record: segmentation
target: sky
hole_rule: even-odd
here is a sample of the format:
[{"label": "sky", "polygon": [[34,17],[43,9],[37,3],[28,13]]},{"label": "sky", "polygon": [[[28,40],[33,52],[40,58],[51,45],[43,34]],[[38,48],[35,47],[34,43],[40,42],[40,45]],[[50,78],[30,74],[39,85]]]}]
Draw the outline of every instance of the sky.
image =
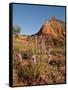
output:
[{"label": "sky", "polygon": [[45,22],[48,20],[50,20],[52,16],[54,16],[58,19],[65,21],[65,7],[59,7],[53,6],[49,6],[43,5],[45,6],[36,5],[32,5],[26,4],[28,5],[24,4],[13,4],[13,25],[17,25],[21,27],[21,33],[27,35],[31,35],[37,33]]}]

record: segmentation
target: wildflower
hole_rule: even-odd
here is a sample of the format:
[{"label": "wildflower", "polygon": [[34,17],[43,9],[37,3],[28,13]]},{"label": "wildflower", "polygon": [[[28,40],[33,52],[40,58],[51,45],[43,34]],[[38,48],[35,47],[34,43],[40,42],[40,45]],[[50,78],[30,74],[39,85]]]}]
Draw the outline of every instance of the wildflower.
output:
[{"label": "wildflower", "polygon": [[36,55],[32,55],[32,57],[31,58],[33,63],[36,64]]}]

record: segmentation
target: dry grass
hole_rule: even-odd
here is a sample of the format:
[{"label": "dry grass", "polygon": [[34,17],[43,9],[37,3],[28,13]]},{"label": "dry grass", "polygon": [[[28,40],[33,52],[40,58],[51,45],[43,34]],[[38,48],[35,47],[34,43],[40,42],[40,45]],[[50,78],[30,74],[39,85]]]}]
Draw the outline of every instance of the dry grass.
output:
[{"label": "dry grass", "polygon": [[32,63],[31,58],[30,59],[26,59],[22,58],[22,62],[20,62],[17,56],[18,53],[24,54],[22,53],[26,52],[35,54],[35,44],[34,40],[33,42],[27,41],[29,42],[25,42],[19,39],[15,40],[17,39],[14,39],[14,44],[13,42],[14,47],[13,62],[13,86],[19,86],[34,85],[39,85],[46,84],[44,85],[49,84],[54,84],[65,83],[65,55],[61,53],[63,52],[63,53],[65,52],[63,47],[59,48],[60,47],[52,47],[52,51],[53,49],[52,53],[54,57],[48,64],[48,59],[47,54],[43,52],[42,56],[41,53],[37,53],[37,62],[36,64]]}]

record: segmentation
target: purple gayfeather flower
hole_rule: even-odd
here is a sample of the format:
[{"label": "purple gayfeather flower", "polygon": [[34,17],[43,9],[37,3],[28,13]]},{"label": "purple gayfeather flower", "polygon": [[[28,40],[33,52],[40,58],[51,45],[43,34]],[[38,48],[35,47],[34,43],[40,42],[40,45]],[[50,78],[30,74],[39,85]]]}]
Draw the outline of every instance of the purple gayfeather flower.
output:
[{"label": "purple gayfeather flower", "polygon": [[33,63],[36,64],[36,56],[34,55],[33,54],[31,58]]}]

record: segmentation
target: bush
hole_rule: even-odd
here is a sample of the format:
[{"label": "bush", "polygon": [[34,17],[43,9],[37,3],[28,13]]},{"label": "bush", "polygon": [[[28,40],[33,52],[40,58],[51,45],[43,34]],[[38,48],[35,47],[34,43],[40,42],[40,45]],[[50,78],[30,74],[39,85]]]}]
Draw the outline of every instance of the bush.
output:
[{"label": "bush", "polygon": [[23,59],[30,59],[32,54],[31,51],[26,51],[21,53]]}]

